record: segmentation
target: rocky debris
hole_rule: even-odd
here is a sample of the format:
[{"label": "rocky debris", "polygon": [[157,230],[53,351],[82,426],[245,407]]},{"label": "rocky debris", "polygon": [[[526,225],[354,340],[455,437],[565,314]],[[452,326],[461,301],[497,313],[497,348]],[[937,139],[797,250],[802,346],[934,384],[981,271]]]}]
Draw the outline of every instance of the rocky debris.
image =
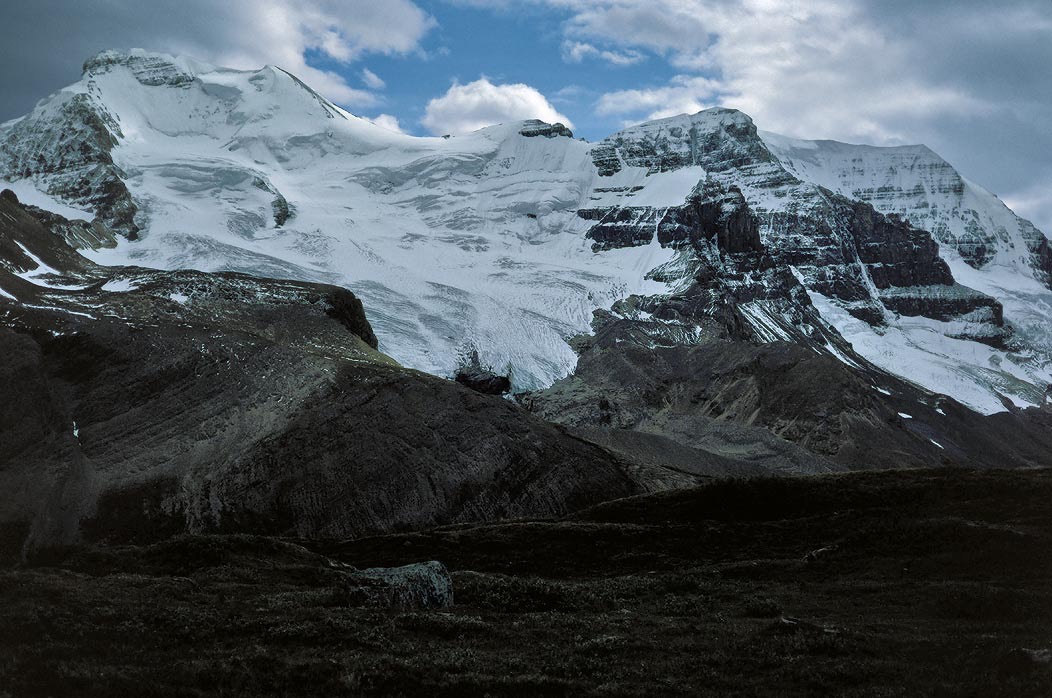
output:
[{"label": "rocky debris", "polygon": [[481,364],[477,350],[472,350],[461,367],[458,370],[455,376],[455,381],[479,393],[490,395],[502,395],[511,391],[511,379],[507,376],[501,376]]},{"label": "rocky debris", "polygon": [[[843,344],[840,348],[854,365],[806,347],[803,333],[793,341],[754,343],[714,321],[688,345],[662,335],[662,322],[605,315],[597,319],[595,335],[584,345],[574,373],[545,390],[529,394],[524,403],[538,415],[588,434],[605,429],[619,435],[591,437],[623,453],[647,454],[647,440],[661,439],[673,442],[677,447],[666,447],[678,464],[691,463],[684,448],[699,451],[698,467],[705,468],[708,455],[742,458],[743,450],[764,455],[752,463],[784,472],[841,469],[959,466],[980,467],[1047,467],[1052,465],[1052,432],[1044,425],[1048,417],[1037,409],[981,416],[946,398],[929,394],[872,366]],[[818,458],[811,459],[765,446],[763,439],[743,429],[736,433],[720,429],[726,424],[765,429],[773,437],[802,447]],[[819,345],[828,340],[820,335],[810,339]],[[643,436],[630,440],[625,432],[638,432]]]},{"label": "rocky debris", "polygon": [[545,122],[535,119],[531,119],[524,122],[523,126],[519,133],[525,137],[542,137],[549,138],[562,137],[573,138],[573,134],[571,130],[562,123],[549,124]]}]

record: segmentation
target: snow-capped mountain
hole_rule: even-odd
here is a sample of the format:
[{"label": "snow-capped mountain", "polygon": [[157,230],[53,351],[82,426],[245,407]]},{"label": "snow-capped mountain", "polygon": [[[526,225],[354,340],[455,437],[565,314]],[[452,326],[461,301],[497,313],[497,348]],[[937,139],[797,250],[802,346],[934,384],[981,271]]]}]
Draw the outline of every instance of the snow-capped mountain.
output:
[{"label": "snow-capped mountain", "polygon": [[533,122],[499,125],[456,138],[417,138],[391,132],[337,108],[278,67],[243,73],[163,54],[106,52],[87,61],[82,80],[46,99],[24,118],[0,126],[0,173],[29,204],[78,209],[98,227],[120,233],[118,244],[88,253],[99,263],[233,271],[346,285],[363,299],[384,351],[410,367],[449,376],[465,353],[476,348],[483,362],[510,374],[517,389],[543,388],[572,371],[578,358],[566,340],[590,331],[594,310],[606,310],[659,320],[667,336],[689,343],[702,322],[713,321],[756,342],[790,340],[833,354],[852,365],[867,361],[985,412],[1038,402],[1050,376],[1052,301],[1048,239],[926,149],[886,149],[795,141],[763,133],[741,112],[720,109],[642,124],[594,144],[574,139],[566,128]]},{"label": "snow-capped mountain", "polygon": [[[883,213],[894,214],[931,233],[940,246],[940,257],[947,262],[956,281],[998,299],[1003,304],[1005,319],[1010,323],[1018,346],[1036,349],[1044,362],[1052,345],[1052,249],[1048,238],[1030,222],[1013,213],[999,198],[961,176],[951,165],[925,146],[879,147],[844,144],[833,141],[804,141],[762,132],[765,143],[790,173],[849,197],[868,202]],[[858,327],[862,334],[853,336],[856,347],[888,342],[887,334],[878,339],[868,338],[866,328]],[[888,350],[899,354],[886,357],[885,363],[901,360],[903,354],[912,352],[912,347],[889,345]],[[911,344],[926,345],[914,331]],[[991,354],[984,369],[999,357]],[[951,363],[955,360],[952,351],[947,353]]]}]

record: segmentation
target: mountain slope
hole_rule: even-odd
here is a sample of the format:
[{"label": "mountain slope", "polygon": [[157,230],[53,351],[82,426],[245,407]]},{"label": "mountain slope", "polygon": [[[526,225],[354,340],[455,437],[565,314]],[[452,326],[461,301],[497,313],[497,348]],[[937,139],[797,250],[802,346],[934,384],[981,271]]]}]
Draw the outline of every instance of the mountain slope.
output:
[{"label": "mountain slope", "polygon": [[[1031,223],[1019,217],[991,193],[962,177],[944,160],[925,146],[881,148],[845,144],[832,141],[804,141],[762,132],[763,139],[784,166],[796,176],[852,198],[868,202],[881,212],[897,215],[932,233],[940,245],[940,253],[959,282],[998,299],[1004,307],[1004,316],[1015,332],[1018,353],[1036,352],[1038,363],[1047,364],[1052,343],[1052,250],[1048,239]],[[886,340],[867,337],[865,328],[855,327],[862,335],[855,342],[874,345]]]},{"label": "mountain slope", "polygon": [[[90,253],[96,262],[248,273],[345,285],[364,300],[384,350],[406,365],[448,377],[473,349],[484,363],[510,375],[517,390],[544,388],[572,371],[578,359],[566,340],[589,331],[593,313],[636,297],[643,312],[675,313],[681,328],[719,315],[757,342],[788,339],[839,357],[852,352],[930,390],[944,392],[985,413],[1038,402],[1049,380],[1049,338],[1041,331],[1052,318],[1042,274],[1048,247],[1042,234],[966,184],[962,196],[975,215],[919,216],[923,202],[901,211],[904,193],[929,184],[931,191],[956,190],[952,170],[916,167],[872,195],[844,174],[835,157],[802,159],[779,138],[760,133],[744,113],[720,109],[642,124],[593,145],[572,139],[565,128],[532,122],[499,125],[457,139],[414,138],[387,131],[334,107],[280,68],[241,73],[162,54],[104,52],[86,63],[82,81],[53,96],[0,134],[0,173],[92,211],[99,222],[126,236],[115,247]],[[1030,269],[1018,282],[996,269]],[[878,170],[887,154],[864,152]]]},{"label": "mountain slope", "polygon": [[0,411],[0,558],[80,540],[154,540],[182,532],[247,531],[308,536],[350,536],[452,522],[565,513],[606,499],[697,482],[696,476],[659,467],[637,467],[536,417],[508,401],[478,394],[456,384],[402,367],[374,349],[376,342],[359,300],[343,288],[238,275],[97,266],[74,251],[60,233],[47,228],[8,191],[0,195],[0,380],[5,394]]}]

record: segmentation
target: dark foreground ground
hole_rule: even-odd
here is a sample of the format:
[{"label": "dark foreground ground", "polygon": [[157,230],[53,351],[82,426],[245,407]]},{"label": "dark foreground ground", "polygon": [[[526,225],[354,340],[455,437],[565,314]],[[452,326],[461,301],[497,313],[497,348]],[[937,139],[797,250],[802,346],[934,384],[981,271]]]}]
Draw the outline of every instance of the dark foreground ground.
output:
[{"label": "dark foreground ground", "polygon": [[[711,695],[716,696],[1052,696],[1052,471],[1009,472],[917,471],[723,483],[695,490],[615,502],[566,521],[452,527],[425,533],[299,546],[262,538],[182,538],[149,547],[75,550],[43,565],[0,573],[0,696],[330,696],[334,695],[531,696]],[[394,611],[354,607],[330,558],[363,567],[438,559],[452,570],[456,605],[447,611]]]}]

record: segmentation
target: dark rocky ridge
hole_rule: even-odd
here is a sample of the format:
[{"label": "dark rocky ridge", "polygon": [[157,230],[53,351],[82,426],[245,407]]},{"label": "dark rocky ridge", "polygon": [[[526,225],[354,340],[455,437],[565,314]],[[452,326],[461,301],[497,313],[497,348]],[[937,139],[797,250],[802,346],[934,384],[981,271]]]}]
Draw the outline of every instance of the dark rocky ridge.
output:
[{"label": "dark rocky ridge", "polygon": [[110,50],[105,50],[86,60],[81,69],[85,77],[107,72],[116,66],[127,67],[141,84],[153,87],[161,86],[184,87],[193,82],[194,76],[181,69],[170,60],[161,56],[148,54],[141,52],[125,52]]},{"label": "dark rocky ridge", "polygon": [[369,346],[374,349],[378,349],[378,340],[367,319],[362,302],[349,290],[341,288],[335,288],[326,295],[326,300],[328,304],[327,314],[341,323],[352,333],[359,337]]},{"label": "dark rocky ridge", "polygon": [[[95,267],[6,194],[0,201],[0,300],[3,402],[0,408],[0,532],[4,556],[80,540],[151,541],[182,532],[256,532],[310,536],[350,536],[451,522],[565,513],[606,499],[698,481],[694,476],[659,467],[640,468],[535,417],[503,398],[484,396],[451,382],[402,368],[379,352],[359,302],[348,291],[319,285],[261,279],[239,275]],[[55,272],[45,275],[21,246]]]},{"label": "dark rocky ridge", "polygon": [[1050,289],[1052,289],[1052,242],[1039,233],[1035,237],[1032,247],[1032,251],[1035,256],[1037,268],[1047,275],[1047,283]]},{"label": "dark rocky ridge", "polygon": [[506,376],[500,376],[490,371],[475,367],[460,368],[455,376],[455,381],[479,393],[493,395],[502,395],[508,393],[511,389],[510,379]]},{"label": "dark rocky ridge", "polygon": [[[627,129],[618,135],[603,141],[593,152],[593,160],[601,176],[609,176],[621,170],[621,162],[631,166],[645,167],[652,173],[668,171],[691,165],[703,165],[708,172],[720,173],[738,170],[773,172],[772,166],[778,162],[762,142],[751,119],[739,111],[731,109],[715,109],[707,112],[715,117],[716,124],[711,129],[704,129],[693,123],[688,126],[677,124],[655,131],[639,127]],[[794,179],[778,166],[781,171],[775,179],[788,182]]]},{"label": "dark rocky ridge", "polygon": [[571,130],[562,123],[557,123],[551,124],[535,119],[526,121],[520,131],[520,135],[527,137],[544,137],[549,138],[562,137],[573,138],[573,134]]},{"label": "dark rocky ridge", "polygon": [[[733,430],[743,427],[758,428],[821,457],[830,469],[851,469],[956,466],[979,467],[1052,467],[1052,411],[1035,409],[982,416],[944,396],[928,393],[871,365],[842,343],[839,348],[853,365],[806,346],[831,341],[830,337],[796,335],[792,341],[756,343],[734,335],[735,325],[710,322],[688,342],[669,331],[669,321],[641,320],[602,314],[597,317],[595,336],[579,340],[580,359],[574,373],[546,390],[530,394],[525,403],[540,416],[588,433],[592,439],[629,455],[653,452],[656,438],[676,462],[689,463],[691,448],[702,463],[713,455],[735,455],[740,461],[749,449],[734,450]],[[791,473],[800,457],[783,448],[777,458],[772,446],[760,449],[761,439],[750,437],[751,451],[775,468]],[[732,431],[720,441],[713,442],[721,427]]]},{"label": "dark rocky ridge", "polygon": [[651,207],[622,207],[607,209],[582,209],[578,211],[579,218],[598,221],[586,234],[587,238],[594,240],[593,251],[649,245],[656,234],[662,247],[683,247],[713,240],[721,253],[761,252],[763,247],[760,237],[758,220],[750,210],[740,189],[732,185],[728,190],[716,181],[705,180],[683,206],[658,209]]}]

